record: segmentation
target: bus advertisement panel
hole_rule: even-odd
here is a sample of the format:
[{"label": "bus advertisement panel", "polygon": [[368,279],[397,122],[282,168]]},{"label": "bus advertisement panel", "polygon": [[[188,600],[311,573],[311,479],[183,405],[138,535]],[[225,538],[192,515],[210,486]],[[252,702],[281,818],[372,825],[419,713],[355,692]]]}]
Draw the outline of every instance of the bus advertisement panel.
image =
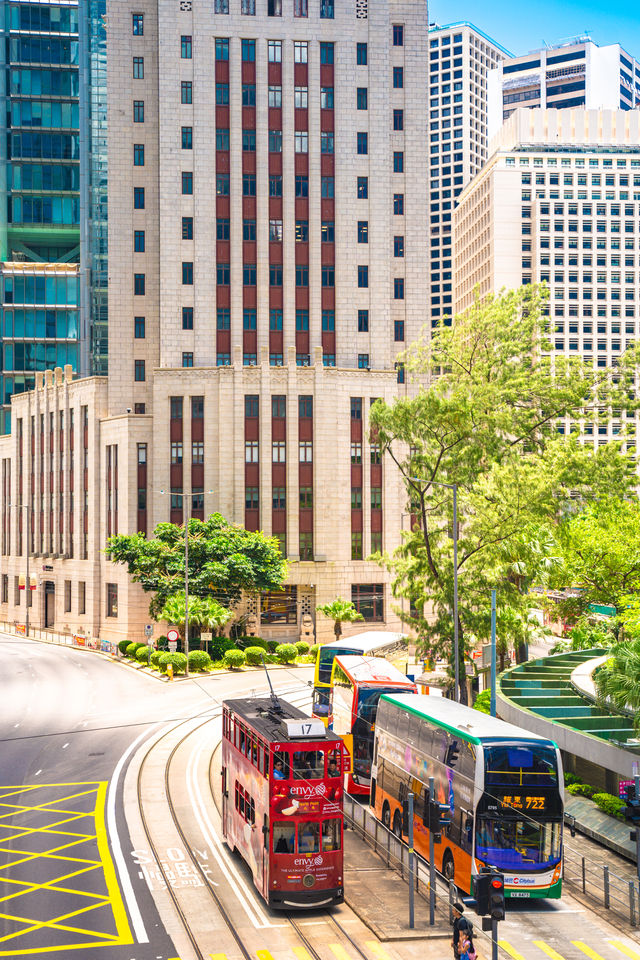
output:
[{"label": "bus advertisement panel", "polygon": [[376,715],[380,697],[386,693],[418,693],[415,683],[388,661],[380,658],[343,655],[336,655],[333,664],[331,686],[331,714],[329,720],[330,728],[342,738],[351,756],[351,772],[347,775],[346,786],[347,792],[357,795],[369,795]]},{"label": "bus advertisement panel", "polygon": [[340,639],[320,646],[314,672],[314,685],[312,714],[327,723],[330,709],[330,696],[331,675],[335,656],[340,654],[379,657],[383,658],[402,649],[407,639],[405,634],[386,631],[368,631]]},{"label": "bus advertisement panel", "polygon": [[435,846],[436,867],[462,889],[471,894],[472,875],[489,865],[505,874],[505,893],[507,897],[556,898],[561,895],[562,853],[562,831],[564,796],[561,754],[556,744],[525,730],[443,698],[418,695],[384,695],[379,704],[376,725],[370,801],[378,820],[402,837],[402,805],[410,789],[415,795],[414,844],[417,852],[428,858],[428,778],[434,777],[435,800],[449,806],[452,822],[442,830],[442,842]]},{"label": "bus advertisement panel", "polygon": [[222,776],[222,833],[229,847],[238,851],[250,867],[256,887],[269,905],[280,909],[326,907],[343,901],[343,773],[348,770],[348,755],[340,739],[315,720],[284,701],[252,698],[226,701],[223,705]]}]

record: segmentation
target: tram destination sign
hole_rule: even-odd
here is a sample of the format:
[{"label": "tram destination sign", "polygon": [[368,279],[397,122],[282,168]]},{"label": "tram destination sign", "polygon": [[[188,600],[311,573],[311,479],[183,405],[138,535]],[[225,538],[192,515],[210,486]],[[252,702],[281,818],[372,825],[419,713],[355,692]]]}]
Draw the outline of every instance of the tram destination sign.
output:
[{"label": "tram destination sign", "polygon": [[284,718],[282,723],[286,730],[287,736],[292,739],[311,738],[324,738],[326,731],[322,720],[310,718],[301,720]]}]

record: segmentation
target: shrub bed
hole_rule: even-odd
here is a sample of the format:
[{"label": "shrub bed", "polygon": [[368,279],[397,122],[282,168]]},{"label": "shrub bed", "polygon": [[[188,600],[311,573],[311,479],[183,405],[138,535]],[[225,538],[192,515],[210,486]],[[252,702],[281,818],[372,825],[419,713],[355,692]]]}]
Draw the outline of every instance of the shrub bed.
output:
[{"label": "shrub bed", "polygon": [[118,642],[118,648],[121,654],[125,654],[126,652],[127,647],[130,645],[130,641],[127,639],[125,639]]},{"label": "shrub bed", "polygon": [[270,653],[275,653],[277,649],[281,642],[277,640],[267,640],[267,648]]},{"label": "shrub bed", "polygon": [[144,644],[138,648],[135,653],[135,657],[137,661],[142,663],[147,662],[149,658],[150,650],[149,646]]},{"label": "shrub bed", "polygon": [[130,642],[126,647],[125,651],[125,655],[130,658],[135,659],[137,651],[141,646],[145,646],[145,644],[140,642]]},{"label": "shrub bed", "polygon": [[212,660],[222,660],[226,651],[232,649],[237,649],[234,641],[227,637],[214,637],[211,642],[210,649]]},{"label": "shrub bed", "polygon": [[309,651],[310,645],[307,641],[299,640],[294,645],[297,651],[300,656],[306,655]]},{"label": "shrub bed", "polygon": [[568,786],[566,791],[571,795],[576,796],[580,796],[592,799],[596,792],[595,788],[587,784],[581,783],[575,783]]},{"label": "shrub bed", "polygon": [[297,655],[296,645],[292,644],[279,644],[276,648],[275,652],[279,662],[285,664],[294,662]]},{"label": "shrub bed", "polygon": [[598,807],[606,813],[621,820],[626,820],[622,811],[626,806],[626,802],[615,796],[607,793],[594,793],[591,798]]},{"label": "shrub bed", "polygon": [[582,778],[575,774],[570,772],[564,772],[564,782],[566,787],[576,784],[584,784]]},{"label": "shrub bed", "polygon": [[174,675],[181,672],[184,672],[187,662],[187,658],[184,654],[175,652],[177,653],[163,653],[159,659],[159,667],[163,673],[167,673],[167,667],[171,664],[173,668]]},{"label": "shrub bed", "polygon": [[211,665],[211,659],[208,653],[203,650],[193,650],[189,653],[188,660],[189,670],[192,671],[202,672],[208,670]]},{"label": "shrub bed", "polygon": [[262,664],[262,658],[264,657],[266,662],[268,655],[264,647],[258,646],[247,646],[244,651],[246,659],[246,664],[254,666],[258,666]]},{"label": "shrub bed", "polygon": [[151,654],[150,662],[152,666],[158,668],[160,659],[166,651],[160,650],[154,650]]},{"label": "shrub bed", "polygon": [[320,647],[319,645],[314,645],[309,647],[308,655],[311,659],[311,662],[316,662],[318,658]]},{"label": "shrub bed", "polygon": [[244,651],[234,648],[226,650],[223,657],[224,666],[228,669],[238,669],[244,665],[246,659]]}]

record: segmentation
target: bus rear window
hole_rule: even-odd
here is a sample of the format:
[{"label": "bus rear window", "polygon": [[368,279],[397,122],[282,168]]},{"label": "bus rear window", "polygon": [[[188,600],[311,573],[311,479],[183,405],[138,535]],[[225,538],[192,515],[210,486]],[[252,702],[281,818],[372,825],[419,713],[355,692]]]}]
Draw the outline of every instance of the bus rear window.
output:
[{"label": "bus rear window", "polygon": [[522,745],[510,744],[491,746],[485,745],[485,786],[528,786],[532,787],[557,785],[558,777],[556,752],[551,746],[531,744]]}]

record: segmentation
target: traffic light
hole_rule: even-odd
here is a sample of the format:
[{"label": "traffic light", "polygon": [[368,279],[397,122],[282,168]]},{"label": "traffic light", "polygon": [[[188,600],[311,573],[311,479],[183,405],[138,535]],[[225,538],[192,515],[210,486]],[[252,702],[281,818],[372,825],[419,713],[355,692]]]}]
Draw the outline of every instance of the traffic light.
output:
[{"label": "traffic light", "polygon": [[492,920],[500,921],[505,919],[505,902],[504,877],[501,873],[492,871],[489,875],[490,880],[489,887],[489,912]]},{"label": "traffic light", "polygon": [[459,757],[459,751],[460,749],[458,740],[454,740],[449,745],[446,752],[445,763],[448,767],[454,768]]},{"label": "traffic light", "polygon": [[434,842],[439,843],[441,839],[442,830],[451,824],[451,814],[449,805],[433,800],[429,800],[429,830],[434,834]]},{"label": "traffic light", "polygon": [[489,897],[491,874],[488,870],[472,877],[473,889],[473,896],[476,902],[475,907],[476,913],[481,916],[489,914]]},{"label": "traffic light", "polygon": [[636,797],[635,785],[628,785],[625,789],[625,798],[627,802],[627,806],[623,810],[625,818],[635,824],[640,823],[640,798]]},{"label": "traffic light", "polygon": [[407,799],[402,802],[402,833],[407,836],[409,832],[409,803]]}]

